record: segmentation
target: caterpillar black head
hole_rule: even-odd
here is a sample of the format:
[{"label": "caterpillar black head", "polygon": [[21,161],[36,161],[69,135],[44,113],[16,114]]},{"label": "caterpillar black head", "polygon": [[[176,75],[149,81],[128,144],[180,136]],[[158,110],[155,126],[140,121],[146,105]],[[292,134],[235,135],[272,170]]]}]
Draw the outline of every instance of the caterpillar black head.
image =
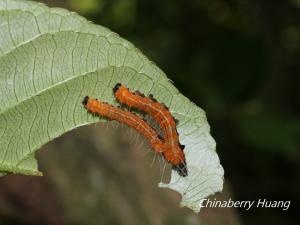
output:
[{"label": "caterpillar black head", "polygon": [[89,100],[89,96],[85,96],[82,102],[83,105],[86,106]]},{"label": "caterpillar black head", "polygon": [[118,89],[123,85],[121,83],[117,83],[113,89],[113,91],[114,93],[118,91]]}]

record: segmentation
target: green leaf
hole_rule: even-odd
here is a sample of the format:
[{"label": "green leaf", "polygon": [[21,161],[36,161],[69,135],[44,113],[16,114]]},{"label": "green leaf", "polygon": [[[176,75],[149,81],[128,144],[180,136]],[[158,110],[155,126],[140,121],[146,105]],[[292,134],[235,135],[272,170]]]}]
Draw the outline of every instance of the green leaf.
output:
[{"label": "green leaf", "polygon": [[99,121],[88,114],[81,104],[82,99],[86,95],[96,96],[102,100],[112,104],[116,104],[112,91],[113,86],[119,81],[133,90],[138,90],[146,94],[152,93],[158,101],[163,102],[169,107],[171,112],[179,122],[178,130],[181,143],[186,146],[185,151],[189,174],[186,178],[181,177],[172,171],[170,184],[159,184],[163,187],[168,187],[177,191],[183,195],[182,206],[187,206],[198,212],[200,208],[199,203],[201,199],[222,189],[223,183],[223,169],[219,163],[219,159],[215,151],[215,142],[209,133],[209,128],[204,111],[191,102],[176,89],[161,70],[151,62],[138,50],[130,43],[108,29],[91,23],[76,14],[63,9],[55,8],[49,8],[42,4],[32,2],[13,0],[0,0],[0,96],[1,100],[0,111],[0,171],[4,173],[18,173],[30,175],[40,175],[34,155],[35,151],[51,140],[74,128]]}]

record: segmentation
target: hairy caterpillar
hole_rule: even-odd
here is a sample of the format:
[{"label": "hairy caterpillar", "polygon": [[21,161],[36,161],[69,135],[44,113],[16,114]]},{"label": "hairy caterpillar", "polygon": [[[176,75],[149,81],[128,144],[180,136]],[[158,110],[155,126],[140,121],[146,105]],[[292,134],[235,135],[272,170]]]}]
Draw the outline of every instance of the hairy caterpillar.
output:
[{"label": "hairy caterpillar", "polygon": [[90,112],[102,116],[111,120],[115,120],[121,123],[123,123],[135,129],[143,135],[147,139],[154,151],[158,153],[162,153],[164,148],[163,147],[163,143],[160,137],[152,127],[146,122],[138,116],[132,113],[113,106],[107,103],[102,102],[96,99],[86,96],[82,102],[85,108]]},{"label": "hairy caterpillar", "polygon": [[147,113],[154,118],[159,125],[163,133],[164,145],[163,155],[166,160],[172,164],[172,168],[178,171],[181,176],[187,176],[187,169],[186,165],[184,151],[183,153],[184,145],[180,145],[178,133],[176,127],[176,123],[174,118],[171,114],[166,106],[162,103],[157,102],[151,94],[149,98],[144,96],[143,94],[138,91],[134,93],[124,86],[119,83],[113,89],[116,99],[121,103]]}]

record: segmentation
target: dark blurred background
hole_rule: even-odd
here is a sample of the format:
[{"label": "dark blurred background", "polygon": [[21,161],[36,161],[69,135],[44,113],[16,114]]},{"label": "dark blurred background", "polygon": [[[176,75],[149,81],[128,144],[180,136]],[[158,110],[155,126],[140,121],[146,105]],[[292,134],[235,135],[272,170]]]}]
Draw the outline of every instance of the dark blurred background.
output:
[{"label": "dark blurred background", "polygon": [[44,0],[49,6],[62,7],[75,11],[97,24],[106,26],[134,44],[163,70],[182,93],[206,111],[213,135],[217,142],[217,150],[225,171],[225,191],[212,197],[220,199],[253,200],[264,198],[271,200],[291,200],[291,207],[286,211],[279,209],[254,208],[250,210],[229,208],[225,209],[204,209],[197,215],[187,209],[179,209],[180,197],[172,191],[156,188],[161,173],[158,159],[151,165],[153,154],[145,149],[142,139],[128,129],[115,124],[103,125],[98,124],[78,129],[68,133],[48,144],[39,152],[40,168],[45,173],[44,177],[31,177],[12,175],[0,179],[0,224],[152,224],[191,224],[267,224],[282,225],[299,224],[299,207],[300,130],[300,0],[294,0],[197,0],[162,1],[156,0]]}]

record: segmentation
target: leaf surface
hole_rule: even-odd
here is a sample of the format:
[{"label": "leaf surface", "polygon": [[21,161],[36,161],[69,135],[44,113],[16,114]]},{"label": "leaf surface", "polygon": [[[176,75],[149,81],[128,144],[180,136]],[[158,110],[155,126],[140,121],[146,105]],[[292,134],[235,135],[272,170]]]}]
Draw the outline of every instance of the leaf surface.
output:
[{"label": "leaf surface", "polygon": [[204,111],[180,94],[163,72],[130,43],[108,29],[90,22],[76,14],[63,9],[51,8],[39,3],[14,0],[0,0],[0,96],[1,100],[0,111],[0,174],[9,173],[18,173],[30,175],[40,175],[34,153],[44,144],[68,131],[81,126],[99,121],[88,114],[81,104],[83,97],[87,95],[93,96],[112,104],[117,104],[112,92],[115,84],[120,82],[133,90],[138,90],[145,94],[153,94],[159,102],[165,103],[169,108],[172,114],[179,122],[178,130],[181,143],[186,146],[185,151],[189,174],[186,178],[181,177],[172,171],[171,179],[169,184],[160,184],[161,187],[168,187],[177,191],[182,194],[182,206],[187,206],[197,212],[201,209],[199,205],[200,200],[222,189],[223,183],[223,170],[215,150],[215,142],[209,132],[209,128]]}]

